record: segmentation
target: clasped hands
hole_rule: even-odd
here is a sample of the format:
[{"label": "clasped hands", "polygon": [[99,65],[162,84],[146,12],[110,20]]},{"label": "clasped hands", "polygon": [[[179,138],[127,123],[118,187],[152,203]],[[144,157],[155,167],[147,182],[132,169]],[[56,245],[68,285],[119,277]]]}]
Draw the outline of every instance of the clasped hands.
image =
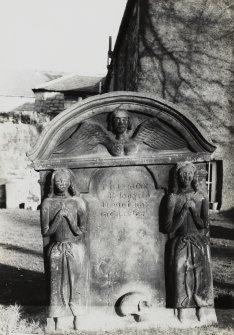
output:
[{"label": "clasped hands", "polygon": [[60,215],[64,217],[68,217],[69,215],[69,210],[67,208],[63,207],[62,207],[59,212]]},{"label": "clasped hands", "polygon": [[193,213],[197,212],[196,211],[196,204],[194,200],[188,197],[187,199],[186,197],[186,201],[183,207],[186,209],[188,209]]}]

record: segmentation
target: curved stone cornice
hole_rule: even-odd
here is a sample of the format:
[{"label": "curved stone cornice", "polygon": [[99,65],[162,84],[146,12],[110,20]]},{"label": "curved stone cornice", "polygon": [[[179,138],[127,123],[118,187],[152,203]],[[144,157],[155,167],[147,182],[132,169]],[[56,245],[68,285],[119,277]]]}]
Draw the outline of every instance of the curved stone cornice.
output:
[{"label": "curved stone cornice", "polygon": [[143,93],[119,91],[120,92],[112,92],[88,98],[74,105],[70,108],[64,111],[54,118],[45,128],[32,150],[27,154],[30,160],[35,163],[36,162],[44,161],[49,159],[54,149],[65,132],[79,123],[94,116],[107,112],[111,112],[116,105],[120,104],[126,105],[126,109],[134,111],[136,110],[164,121],[169,125],[170,125],[180,134],[184,137],[189,144],[191,151],[196,154],[201,153],[212,153],[216,148],[212,142],[205,136],[200,128],[187,112],[178,111],[176,106],[156,97],[152,95]]}]

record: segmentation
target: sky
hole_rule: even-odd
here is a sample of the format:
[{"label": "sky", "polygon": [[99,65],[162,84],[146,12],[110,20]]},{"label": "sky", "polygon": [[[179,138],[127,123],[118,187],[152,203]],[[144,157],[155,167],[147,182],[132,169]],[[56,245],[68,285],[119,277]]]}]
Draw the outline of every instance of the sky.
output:
[{"label": "sky", "polygon": [[0,70],[38,70],[53,71],[76,72],[82,75],[102,75],[106,73],[107,56],[108,46],[108,37],[112,35],[113,41],[113,46],[116,38],[126,4],[127,0],[0,0]]}]

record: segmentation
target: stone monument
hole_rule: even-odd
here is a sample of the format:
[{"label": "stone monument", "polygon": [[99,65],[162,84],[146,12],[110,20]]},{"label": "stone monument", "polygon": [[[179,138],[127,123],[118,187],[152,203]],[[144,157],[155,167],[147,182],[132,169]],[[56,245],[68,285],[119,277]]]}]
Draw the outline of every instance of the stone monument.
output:
[{"label": "stone monument", "polygon": [[173,192],[168,196],[166,209],[164,217],[164,229],[166,233],[170,234],[169,245],[170,243],[170,259],[167,265],[170,275],[172,307],[178,309],[178,318],[182,323],[186,317],[187,308],[191,314],[192,309],[199,321],[206,319],[209,314],[209,306],[213,306],[213,286],[211,270],[210,250],[209,245],[208,214],[208,201],[202,190],[199,190],[196,174],[196,168],[194,164],[187,162],[177,164],[176,168],[175,183]]},{"label": "stone monument", "polygon": [[[96,329],[100,328],[127,327],[132,325],[159,326],[180,326],[181,322],[193,321],[195,325],[212,323],[216,321],[213,305],[212,282],[210,267],[208,231],[205,195],[205,166],[215,148],[185,112],[180,112],[172,105],[149,95],[132,92],[114,92],[86,99],[58,115],[45,129],[36,145],[28,155],[33,162],[35,169],[40,172],[40,182],[43,202],[41,220],[44,243],[45,271],[48,287],[48,300],[49,306],[48,327],[54,328]],[[191,267],[188,277],[189,298],[184,305],[185,283],[181,283],[181,274],[177,270],[181,264],[181,260],[186,261]],[[183,253],[175,247],[173,253],[177,257],[173,264],[168,251],[173,243],[178,240],[184,245]],[[170,189],[172,171],[177,167],[176,181],[179,186],[177,193],[172,193]],[[194,253],[199,261],[196,268],[193,256],[185,258],[186,250]],[[197,185],[204,191],[198,192],[191,180],[196,170]],[[181,206],[183,213],[179,226],[175,215]],[[172,287],[167,275],[170,270],[177,285]],[[208,316],[205,321],[202,317],[202,306],[207,306]],[[188,177],[179,177],[184,171],[184,166],[189,166]],[[192,238],[185,225],[185,221],[191,230]],[[200,281],[196,288],[194,283],[198,277]],[[182,308],[191,311],[183,313]],[[181,271],[187,271],[183,265]],[[175,310],[179,311],[177,317]],[[196,312],[196,318],[192,316]]]}]

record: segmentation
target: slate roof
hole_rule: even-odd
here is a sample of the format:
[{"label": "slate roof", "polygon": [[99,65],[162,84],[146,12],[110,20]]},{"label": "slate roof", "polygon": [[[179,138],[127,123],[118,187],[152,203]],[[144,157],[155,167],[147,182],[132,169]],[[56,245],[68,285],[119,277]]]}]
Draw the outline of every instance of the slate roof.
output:
[{"label": "slate roof", "polygon": [[34,92],[40,91],[69,92],[82,92],[91,94],[95,94],[99,93],[99,83],[101,82],[103,86],[105,78],[101,77],[87,76],[81,76],[77,74],[69,74],[49,82],[43,84],[38,86],[33,89]]},{"label": "slate roof", "polygon": [[34,87],[41,84],[58,78],[64,75],[64,72],[29,71],[22,71],[4,70],[0,70],[0,96],[17,97],[35,97],[35,96],[32,90]]}]

